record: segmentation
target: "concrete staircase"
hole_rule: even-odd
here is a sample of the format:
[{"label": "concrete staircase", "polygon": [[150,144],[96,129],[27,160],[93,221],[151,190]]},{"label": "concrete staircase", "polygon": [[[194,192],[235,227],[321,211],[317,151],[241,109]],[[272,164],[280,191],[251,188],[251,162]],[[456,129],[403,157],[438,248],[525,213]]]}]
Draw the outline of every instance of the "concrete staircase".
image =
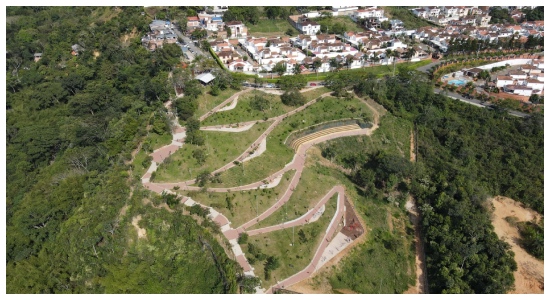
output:
[{"label": "concrete staircase", "polygon": [[360,125],[355,124],[351,124],[353,125],[348,125],[329,128],[301,137],[297,139],[292,142],[291,146],[296,152],[300,145],[307,142],[323,136],[339,132],[354,130],[361,129]]}]

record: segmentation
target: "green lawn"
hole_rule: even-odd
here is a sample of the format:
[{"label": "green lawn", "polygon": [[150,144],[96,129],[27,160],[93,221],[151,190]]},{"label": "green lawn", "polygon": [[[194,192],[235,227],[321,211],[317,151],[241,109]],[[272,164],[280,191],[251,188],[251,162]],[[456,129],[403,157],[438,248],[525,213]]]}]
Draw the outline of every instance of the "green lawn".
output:
[{"label": "green lawn", "polygon": [[238,91],[229,88],[220,92],[219,96],[214,96],[210,94],[210,86],[203,91],[203,94],[198,97],[198,107],[194,115],[197,118],[205,114],[210,110],[221,103],[226,100],[234,94],[238,92]]},{"label": "green lawn", "polygon": [[[244,163],[244,168],[234,168],[222,173],[221,177],[224,182],[222,186],[231,186],[247,184],[261,180],[267,177],[271,174],[283,168],[285,164],[289,163],[294,155],[294,151],[283,143],[286,138],[292,131],[330,120],[355,117],[359,117],[363,114],[370,116],[372,115],[370,109],[362,102],[358,99],[346,100],[327,97],[310,106],[306,109],[294,115],[287,118],[276,127],[267,138],[267,150],[260,156]],[[220,184],[214,184],[211,186],[220,186]]]},{"label": "green lawn", "polygon": [[[195,179],[198,174],[204,170],[213,171],[232,161],[246,150],[267,128],[271,122],[266,122],[257,124],[247,131],[234,133],[230,132],[203,131],[205,138],[205,146],[199,146],[186,144],[178,150],[156,169],[155,182],[176,182],[191,179]],[[206,161],[199,164],[193,156],[194,149],[202,149],[206,154]]]},{"label": "green lawn", "polygon": [[[266,93],[258,90],[255,90],[251,92],[239,97],[237,105],[234,109],[226,111],[218,112],[205,119],[202,123],[203,126],[224,124],[228,124],[265,119],[281,115],[295,108],[294,107],[283,105],[280,99],[280,96]],[[260,111],[252,108],[250,104],[257,95],[268,100],[271,106],[265,111]]]},{"label": "green lawn", "polygon": [[202,204],[210,206],[226,216],[231,221],[231,225],[234,229],[254,218],[272,206],[288,187],[290,180],[296,171],[292,170],[285,173],[281,179],[280,183],[276,187],[267,189],[260,189],[225,193],[185,191],[178,191],[179,194],[186,195],[190,197],[194,200]]},{"label": "green lawn", "polygon": [[[251,243],[263,253],[268,256],[274,255],[279,259],[280,267],[271,272],[271,278],[265,281],[264,265],[264,261],[257,260],[252,264],[256,275],[261,278],[263,287],[266,288],[276,283],[277,280],[281,281],[304,269],[311,261],[324,234],[326,229],[334,215],[336,208],[336,194],[326,204],[325,211],[321,217],[315,222],[300,226],[294,228],[294,239],[292,227],[285,229],[249,237],[249,243]],[[248,251],[248,246],[243,246],[246,256],[249,261],[252,256]],[[301,241],[298,234],[301,229],[304,233],[306,240]]]},{"label": "green lawn", "polygon": [[[334,186],[339,184],[338,180],[331,176],[320,173],[320,169],[315,167],[305,167],[300,180],[288,202],[270,216],[249,229],[255,229],[275,225],[287,221],[295,219],[303,215],[317,204],[326,193],[330,191]],[[313,158],[308,157],[307,165],[311,165]]]},{"label": "green lawn", "polygon": [[380,150],[390,154],[402,156],[408,159],[410,155],[410,134],[413,127],[412,123],[405,119],[396,117],[390,114],[387,114],[380,118],[380,126],[371,136],[349,137],[345,137],[338,139],[325,142],[318,146],[323,149],[329,147],[333,148],[335,155],[333,161],[347,168],[353,168],[348,158],[360,152],[374,153]]},{"label": "green lawn", "polygon": [[[215,113],[202,122],[202,126],[226,124],[232,124],[242,122],[265,119],[278,116],[295,109],[297,107],[283,105],[280,96],[263,92],[264,91],[254,90],[252,92],[239,96],[237,105],[234,109]],[[256,95],[261,96],[270,101],[270,109],[263,111],[264,112],[251,108],[250,104]],[[321,87],[302,93],[307,101],[312,100],[329,91],[327,88]]]},{"label": "green lawn", "polygon": [[271,19],[260,19],[257,24],[253,25],[251,24],[247,24],[248,28],[248,36],[263,36],[267,37],[284,36],[286,35],[286,31],[289,29],[293,30],[293,36],[299,34],[297,30],[291,26],[289,22],[285,19],[269,20]]},{"label": "green lawn", "polygon": [[163,146],[170,144],[172,140],[172,134],[168,133],[161,135],[151,132],[150,131],[144,142],[150,145],[150,149],[154,150]]}]

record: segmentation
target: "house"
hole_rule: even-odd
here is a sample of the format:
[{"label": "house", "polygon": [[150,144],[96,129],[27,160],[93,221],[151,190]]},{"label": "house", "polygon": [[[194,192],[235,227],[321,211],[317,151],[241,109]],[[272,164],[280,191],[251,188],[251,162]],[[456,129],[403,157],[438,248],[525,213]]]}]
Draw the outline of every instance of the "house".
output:
[{"label": "house", "polygon": [[395,30],[403,29],[404,27],[404,23],[400,20],[396,19],[392,19],[390,20],[389,20],[392,29]]},{"label": "house", "polygon": [[541,90],[541,92],[544,88],[544,82],[540,81],[539,80],[530,78],[525,80],[525,84],[526,86],[531,88],[534,90]]},{"label": "house", "polygon": [[477,68],[473,68],[471,69],[462,71],[465,76],[476,77],[479,73],[483,71],[483,69]]},{"label": "house", "polygon": [[349,16],[353,14],[354,12],[358,10],[358,7],[356,6],[332,6],[332,12],[333,16]]},{"label": "house", "polygon": [[254,69],[253,65],[249,62],[248,61],[244,61],[241,59],[239,60],[237,60],[233,61],[227,65],[228,69],[231,71],[237,71],[248,72],[252,72]]},{"label": "house", "polygon": [[187,17],[187,28],[188,30],[192,30],[200,27],[201,25],[200,20],[198,16],[190,16],[192,17]]},{"label": "house", "polygon": [[507,85],[503,87],[503,89],[506,93],[507,92],[523,96],[531,96],[533,92],[533,88],[522,85]]},{"label": "house", "polygon": [[419,8],[415,9],[411,9],[411,12],[416,16],[420,18],[424,18],[424,19],[428,18],[428,11],[422,8]]},{"label": "house", "polygon": [[42,53],[35,53],[34,56],[34,61],[37,62],[41,59],[42,55]]},{"label": "house", "polygon": [[515,79],[509,76],[497,76],[497,79],[496,86],[500,88],[505,86],[506,85],[513,85],[516,81]]},{"label": "house", "polygon": [[297,29],[304,34],[309,35],[316,35],[321,29],[321,25],[316,22],[307,20],[297,24]]},{"label": "house", "polygon": [[423,9],[427,11],[427,15],[428,17],[433,16],[438,16],[440,13],[440,8],[435,6],[427,6]]},{"label": "house", "polygon": [[226,27],[230,29],[231,34],[231,38],[242,37],[246,37],[247,35],[247,27],[240,21],[231,21],[226,23]]},{"label": "house", "polygon": [[520,70],[528,74],[532,74],[541,73],[541,70],[534,66],[525,64],[520,66]]},{"label": "house", "polygon": [[509,76],[515,79],[527,79],[527,74],[524,72],[520,70],[512,70],[508,72],[508,76]]},{"label": "house", "polygon": [[491,19],[491,16],[487,14],[483,15],[477,15],[476,18],[476,23],[481,27],[486,27],[488,26]]},{"label": "house", "polygon": [[384,10],[380,8],[374,7],[368,7],[370,8],[355,10],[349,17],[356,22],[362,23],[364,20],[366,28],[380,28],[381,22],[388,20],[388,18],[384,17]]}]

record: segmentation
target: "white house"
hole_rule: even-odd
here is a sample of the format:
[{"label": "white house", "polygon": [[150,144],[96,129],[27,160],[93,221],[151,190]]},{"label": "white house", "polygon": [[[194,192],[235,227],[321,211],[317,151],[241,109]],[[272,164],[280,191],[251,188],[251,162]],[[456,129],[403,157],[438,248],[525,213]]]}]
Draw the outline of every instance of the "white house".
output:
[{"label": "white house", "polygon": [[235,60],[228,64],[227,66],[230,71],[235,71],[252,72],[254,68],[252,64],[250,62],[241,60]]},{"label": "white house", "polygon": [[497,76],[497,79],[496,86],[500,88],[505,86],[508,85],[513,85],[516,80],[513,78],[509,76]]},{"label": "white house", "polygon": [[532,88],[534,90],[541,90],[541,92],[544,88],[544,82],[542,82],[536,79],[526,79],[525,81],[525,85],[528,87]]},{"label": "white house", "polygon": [[321,25],[313,21],[305,21],[298,24],[297,23],[298,28],[303,34],[310,35],[316,35],[321,29]]},{"label": "white house", "polygon": [[523,96],[531,96],[533,92],[533,88],[522,85],[508,85],[503,87],[504,91]]},{"label": "white house", "polygon": [[508,72],[508,76],[509,76],[515,79],[527,79],[527,74],[525,72],[518,70],[512,70]]},{"label": "white house", "polygon": [[231,21],[226,23],[226,26],[230,29],[231,33],[231,38],[240,37],[246,37],[247,35],[247,27],[240,21]]},{"label": "white house", "polygon": [[415,9],[411,9],[411,12],[416,16],[422,18],[428,18],[428,11],[422,8],[419,8]]},{"label": "white house", "polygon": [[350,18],[356,22],[359,20],[364,20],[370,18],[375,18],[379,19],[384,17],[384,10],[379,8],[374,7],[370,7],[370,8],[355,10],[350,16]]}]

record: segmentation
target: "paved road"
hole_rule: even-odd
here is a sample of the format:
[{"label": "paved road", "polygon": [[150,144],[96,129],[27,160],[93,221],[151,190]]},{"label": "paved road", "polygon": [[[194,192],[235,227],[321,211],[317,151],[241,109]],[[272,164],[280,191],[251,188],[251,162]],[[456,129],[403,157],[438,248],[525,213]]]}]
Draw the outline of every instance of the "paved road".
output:
[{"label": "paved road", "polygon": [[[434,88],[434,92],[438,93],[442,93],[451,98],[457,100],[480,107],[486,108],[490,108],[492,104],[487,102],[485,102],[475,99],[467,99],[463,97],[459,94],[454,92],[449,91],[445,91],[437,88]],[[509,109],[505,109],[509,112],[510,115],[517,117],[525,117],[529,116],[529,114]]]},{"label": "paved road", "polygon": [[188,49],[192,50],[194,52],[192,53],[188,53],[190,60],[193,60],[194,57],[200,54],[201,55],[205,55],[204,52],[193,43],[190,38],[185,35],[180,31],[176,28],[173,28],[174,31],[178,37],[182,38],[185,44],[188,45]]}]

